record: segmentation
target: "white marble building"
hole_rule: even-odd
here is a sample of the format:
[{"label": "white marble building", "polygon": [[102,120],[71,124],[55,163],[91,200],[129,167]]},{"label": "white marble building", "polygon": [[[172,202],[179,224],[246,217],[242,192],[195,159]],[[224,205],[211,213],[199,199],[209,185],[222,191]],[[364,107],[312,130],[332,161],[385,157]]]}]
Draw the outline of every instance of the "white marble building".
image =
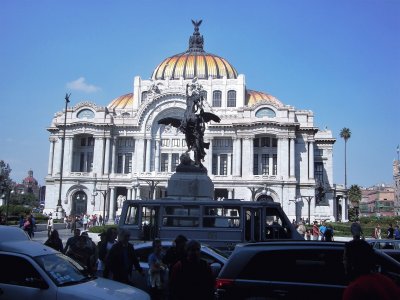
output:
[{"label": "white marble building", "polygon": [[[206,109],[222,118],[220,123],[208,123],[204,139],[210,143],[204,163],[215,186],[215,198],[235,198],[247,201],[274,201],[280,203],[290,219],[308,218],[309,204],[311,220],[346,218],[345,205],[341,212],[339,194],[333,183],[333,145],[335,141],[330,130],[315,128],[313,112],[295,108],[266,93],[252,90],[246,84],[245,75],[237,72],[233,65],[220,56],[208,53],[203,48],[203,38],[197,27],[190,38],[188,51],[164,59],[153,71],[151,80],[145,80],[138,76],[134,78],[131,92],[114,99],[105,107],[85,101],[56,114],[48,130],[50,134],[50,148],[47,180],[45,212],[55,210],[59,196],[61,153],[65,113],[66,113],[65,143],[61,203],[67,214],[83,213],[107,215],[112,219],[118,214],[118,207],[124,199],[149,198],[154,187],[154,197],[161,198],[166,196],[166,184],[179,161],[179,157],[186,149],[184,135],[172,127],[159,125],[157,121],[168,116],[181,117],[185,107],[185,86],[197,77],[204,90]],[[97,194],[93,192],[96,185]]]}]

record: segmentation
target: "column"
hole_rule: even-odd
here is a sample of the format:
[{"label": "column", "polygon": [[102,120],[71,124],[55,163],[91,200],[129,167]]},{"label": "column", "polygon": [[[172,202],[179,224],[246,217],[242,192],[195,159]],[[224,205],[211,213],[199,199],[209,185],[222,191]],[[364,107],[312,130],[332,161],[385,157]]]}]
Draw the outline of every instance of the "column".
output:
[{"label": "column", "polygon": [[103,138],[99,137],[96,137],[95,139],[94,148],[93,159],[93,163],[92,172],[93,172],[97,174],[103,174],[103,157],[104,145]]},{"label": "column", "polygon": [[155,172],[159,172],[160,170],[160,150],[161,148],[160,141],[161,140],[157,139],[153,142],[155,143],[155,163],[154,168]]},{"label": "column", "polygon": [[71,143],[72,139],[71,137],[67,137],[65,138],[64,157],[64,164],[63,171],[64,175],[66,175],[70,173],[71,169],[71,157],[72,153],[71,148]]},{"label": "column", "polygon": [[167,171],[170,172],[172,172],[172,153],[168,153],[168,167]]},{"label": "column", "polygon": [[50,143],[49,157],[48,164],[48,175],[52,175],[53,173],[54,154],[54,148],[55,140],[52,138],[49,139]]},{"label": "column", "polygon": [[128,200],[132,200],[132,192],[133,188],[129,187],[128,189],[127,187],[127,198]]},{"label": "column", "polygon": [[141,139],[136,140],[135,147],[135,153],[136,163],[137,167],[136,168],[137,172],[143,172],[145,164],[144,163],[144,145],[145,147],[144,139],[141,138]]},{"label": "column", "polygon": [[111,165],[111,174],[114,174],[115,172],[115,168],[116,152],[117,138],[114,137],[112,140],[112,148]]},{"label": "column", "polygon": [[152,142],[151,139],[146,139],[146,159],[145,170],[146,172],[150,172],[151,170],[151,146]]},{"label": "column", "polygon": [[341,221],[344,222],[346,221],[346,201],[344,197],[342,197],[341,200]]},{"label": "column", "polygon": [[231,169],[232,163],[232,157],[231,153],[228,153],[227,156],[227,175],[232,175],[231,171],[232,167]]},{"label": "column", "polygon": [[233,199],[233,189],[228,189],[228,199]]},{"label": "column", "polygon": [[109,174],[110,156],[110,138],[108,137],[106,138],[105,139],[105,150],[104,161],[103,172],[106,176],[107,175]]},{"label": "column", "polygon": [[209,141],[210,145],[209,146],[208,161],[207,166],[206,164],[208,170],[208,174],[212,174],[212,168],[213,152],[213,139],[210,139]]},{"label": "column", "polygon": [[290,176],[291,178],[295,177],[295,142],[294,138],[291,138],[290,141],[290,162],[289,160],[290,168]]},{"label": "column", "polygon": [[241,174],[241,140],[240,138],[236,138],[233,142],[233,148],[234,162],[233,175],[236,176],[240,176]]},{"label": "column", "polygon": [[310,141],[308,150],[309,150],[308,156],[309,160],[309,167],[308,165],[309,173],[309,179],[314,179],[314,142],[312,141]]},{"label": "column", "polygon": [[61,144],[62,142],[60,138],[58,138],[55,144],[54,154],[53,167],[53,175],[56,174],[60,174],[61,158]]},{"label": "column", "polygon": [[269,157],[269,173],[267,174],[272,175],[273,175],[273,154],[270,154]]},{"label": "column", "polygon": [[115,200],[116,202],[115,195],[115,187],[111,187],[110,190],[110,197],[109,199],[110,203],[108,217],[109,215],[108,223],[113,224],[116,216],[115,205]]},{"label": "column", "polygon": [[253,164],[253,138],[251,137],[245,137],[243,140],[243,165],[242,163],[243,168],[243,172],[242,176],[245,177],[249,177],[253,175],[253,170],[252,172]]}]

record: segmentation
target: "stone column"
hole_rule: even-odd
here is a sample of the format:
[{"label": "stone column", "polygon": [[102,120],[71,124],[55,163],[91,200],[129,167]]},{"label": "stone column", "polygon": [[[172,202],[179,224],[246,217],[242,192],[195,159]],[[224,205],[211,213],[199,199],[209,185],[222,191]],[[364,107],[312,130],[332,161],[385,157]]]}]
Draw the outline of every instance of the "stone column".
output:
[{"label": "stone column", "polygon": [[269,157],[269,175],[273,175],[273,154],[270,154]]},{"label": "stone column", "polygon": [[228,199],[233,199],[233,189],[228,189]]},{"label": "stone column", "polygon": [[243,172],[242,176],[245,177],[249,177],[253,176],[253,170],[252,172],[253,166],[253,152],[254,154],[253,147],[253,137],[245,137],[243,140]]},{"label": "stone column", "polygon": [[309,167],[309,179],[314,179],[314,142],[312,141],[310,141],[308,151],[309,151],[308,155],[309,159],[309,164],[308,169]]},{"label": "stone column", "polygon": [[168,153],[168,167],[167,171],[170,172],[172,172],[172,153]]},{"label": "stone column", "polygon": [[55,139],[53,138],[51,138],[49,139],[50,143],[49,157],[48,164],[48,175],[52,175],[53,173],[54,154],[54,150],[55,148],[54,143],[55,145]]},{"label": "stone column", "polygon": [[241,164],[241,139],[239,138],[237,138],[233,140],[233,150],[234,160],[233,165],[234,163],[233,174],[235,176],[240,176]]},{"label": "stone column", "polygon": [[144,139],[140,138],[141,139],[136,140],[135,147],[135,154],[137,167],[137,171],[139,172],[143,172],[145,164],[144,163],[144,145],[145,147]]},{"label": "stone column", "polygon": [[342,222],[346,222],[346,200],[343,196],[341,199],[341,220]]},{"label": "stone column", "polygon": [[279,137],[278,140],[277,158],[278,164],[278,175],[283,177],[283,179],[287,179],[289,174],[289,147],[289,142],[288,138],[283,137]]},{"label": "stone column", "polygon": [[105,151],[104,162],[104,166],[103,170],[105,175],[107,175],[109,174],[110,162],[110,138],[108,137],[106,138],[105,139]]},{"label": "stone column", "polygon": [[60,174],[61,158],[61,142],[62,144],[61,138],[58,138],[55,144],[54,154],[53,167],[53,175],[56,174]]},{"label": "stone column", "polygon": [[209,143],[210,143],[209,147],[208,160],[207,166],[208,172],[208,174],[212,174],[212,168],[213,152],[213,140],[214,139],[210,138]]},{"label": "stone column", "polygon": [[227,175],[232,175],[231,171],[232,169],[232,157],[231,153],[228,153],[227,156]]},{"label": "stone column", "polygon": [[155,163],[154,168],[155,172],[159,172],[160,170],[160,151],[161,147],[160,143],[160,139],[157,139],[154,141],[155,145]]},{"label": "stone column", "polygon": [[132,200],[132,192],[133,188],[129,187],[128,189],[127,187],[127,198],[128,200]]},{"label": "stone column", "polygon": [[111,174],[114,174],[115,172],[115,168],[116,154],[117,138],[114,137],[112,140],[112,148],[111,165]]},{"label": "stone column", "polygon": [[290,177],[293,178],[295,177],[295,142],[294,138],[290,138],[290,163],[289,161],[290,167]]},{"label": "stone column", "polygon": [[95,140],[93,158],[93,166],[92,171],[97,174],[102,174],[103,172],[103,163],[104,165],[103,156],[103,152],[104,148],[103,143],[103,138],[100,137],[96,137]]},{"label": "stone column", "polygon": [[151,146],[152,142],[151,139],[146,139],[146,159],[145,170],[146,172],[150,172],[151,170]]},{"label": "stone column", "polygon": [[110,195],[109,202],[110,200],[109,210],[108,217],[109,215],[108,223],[113,224],[116,216],[115,206],[116,202],[115,191],[115,187],[111,187],[110,190]]}]

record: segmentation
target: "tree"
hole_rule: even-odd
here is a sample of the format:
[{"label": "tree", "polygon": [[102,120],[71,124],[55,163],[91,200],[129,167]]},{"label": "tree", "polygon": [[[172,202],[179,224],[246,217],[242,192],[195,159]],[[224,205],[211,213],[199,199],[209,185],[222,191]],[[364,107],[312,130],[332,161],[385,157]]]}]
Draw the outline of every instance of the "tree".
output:
[{"label": "tree", "polygon": [[3,187],[8,184],[9,180],[10,182],[10,178],[9,176],[11,172],[11,168],[10,168],[9,164],[6,163],[2,160],[0,160],[0,186]]},{"label": "tree", "polygon": [[359,206],[359,204],[362,198],[362,195],[360,187],[356,184],[352,185],[351,185],[349,189],[349,199],[353,206]]},{"label": "tree", "polygon": [[344,139],[345,143],[345,188],[347,188],[347,144],[348,138],[349,140],[351,136],[351,132],[349,128],[344,127],[341,131],[340,133],[340,137]]}]

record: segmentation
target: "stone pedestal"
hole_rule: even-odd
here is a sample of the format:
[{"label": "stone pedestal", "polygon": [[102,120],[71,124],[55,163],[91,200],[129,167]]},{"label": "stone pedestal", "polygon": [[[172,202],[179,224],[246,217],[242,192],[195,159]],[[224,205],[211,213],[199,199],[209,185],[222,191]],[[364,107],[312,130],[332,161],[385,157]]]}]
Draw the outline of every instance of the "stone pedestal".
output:
[{"label": "stone pedestal", "polygon": [[192,171],[179,172],[179,171],[172,175],[168,182],[168,186],[167,191],[169,199],[178,200],[213,200],[214,196],[214,184],[205,172],[190,172]]}]

